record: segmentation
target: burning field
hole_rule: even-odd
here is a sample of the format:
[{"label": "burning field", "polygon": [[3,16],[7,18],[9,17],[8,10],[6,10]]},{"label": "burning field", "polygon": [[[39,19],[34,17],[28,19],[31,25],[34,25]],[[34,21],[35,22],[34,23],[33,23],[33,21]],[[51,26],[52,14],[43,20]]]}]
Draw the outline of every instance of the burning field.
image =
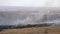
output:
[{"label": "burning field", "polygon": [[[41,8],[38,11],[36,10],[36,11],[30,11],[31,10],[27,11],[27,10],[21,11],[20,9],[19,11],[10,11],[10,10],[9,11],[0,11],[0,28],[7,28],[7,29],[2,29],[2,30],[0,29],[1,31],[0,31],[0,34],[60,34],[60,10],[56,10],[60,8]],[[20,27],[27,27],[27,28],[20,28]],[[50,25],[50,26],[46,26],[46,25]],[[15,27],[19,29],[15,29]],[[39,25],[36,25],[36,24],[39,24]],[[31,26],[34,26],[34,27],[31,27]],[[40,26],[43,26],[43,27],[40,27]],[[43,25],[41,25],[42,23]],[[12,28],[10,29],[10,27]],[[35,27],[35,26],[37,26]],[[12,7],[11,7],[12,8]],[[44,25],[45,24],[45,25]],[[27,26],[26,25],[27,25]],[[59,25],[59,26],[58,25]],[[38,26],[39,26],[39,27]],[[45,27],[44,27],[45,26]],[[18,27],[19,27],[19,28]],[[28,28],[29,27],[29,28]]]},{"label": "burning field", "polygon": [[0,34],[60,34],[60,26],[50,26],[48,27],[34,27],[28,28],[24,28],[20,29],[22,28],[16,29],[4,29],[4,30],[0,32]]},{"label": "burning field", "polygon": [[9,1],[5,0],[0,0],[0,34],[60,34],[60,0],[7,0]]}]

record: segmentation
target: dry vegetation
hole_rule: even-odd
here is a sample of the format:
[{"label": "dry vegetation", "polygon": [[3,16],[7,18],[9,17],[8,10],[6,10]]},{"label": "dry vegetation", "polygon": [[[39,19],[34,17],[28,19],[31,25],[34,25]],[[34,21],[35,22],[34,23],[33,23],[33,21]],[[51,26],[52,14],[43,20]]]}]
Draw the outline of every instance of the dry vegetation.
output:
[{"label": "dry vegetation", "polygon": [[36,27],[28,28],[24,28],[20,29],[22,28],[18,29],[4,29],[4,30],[0,32],[0,34],[60,34],[60,26],[50,26],[48,27]]}]

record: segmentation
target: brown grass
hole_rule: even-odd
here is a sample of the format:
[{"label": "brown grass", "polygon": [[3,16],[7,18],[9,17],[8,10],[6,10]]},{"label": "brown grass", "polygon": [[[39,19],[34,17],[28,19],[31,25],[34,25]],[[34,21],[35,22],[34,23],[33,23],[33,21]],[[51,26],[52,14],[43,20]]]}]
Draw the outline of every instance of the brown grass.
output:
[{"label": "brown grass", "polygon": [[50,26],[48,27],[36,27],[28,28],[16,29],[7,29],[0,32],[0,34],[60,34],[60,26]]}]

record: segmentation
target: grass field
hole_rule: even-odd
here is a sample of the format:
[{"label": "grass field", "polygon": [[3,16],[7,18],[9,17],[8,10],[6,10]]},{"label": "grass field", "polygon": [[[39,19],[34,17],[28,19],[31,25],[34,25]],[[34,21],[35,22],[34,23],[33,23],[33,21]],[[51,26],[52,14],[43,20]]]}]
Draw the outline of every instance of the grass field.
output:
[{"label": "grass field", "polygon": [[0,32],[0,34],[60,34],[60,26],[50,26],[46,27],[37,27],[25,28],[13,29],[4,29],[4,30]]}]

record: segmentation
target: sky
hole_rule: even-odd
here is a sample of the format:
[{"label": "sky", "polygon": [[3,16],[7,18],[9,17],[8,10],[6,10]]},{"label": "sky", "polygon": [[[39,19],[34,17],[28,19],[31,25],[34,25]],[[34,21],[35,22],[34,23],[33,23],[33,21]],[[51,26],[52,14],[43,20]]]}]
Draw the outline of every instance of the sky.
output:
[{"label": "sky", "polygon": [[60,7],[60,0],[0,0],[0,6],[19,6],[32,7]]}]

